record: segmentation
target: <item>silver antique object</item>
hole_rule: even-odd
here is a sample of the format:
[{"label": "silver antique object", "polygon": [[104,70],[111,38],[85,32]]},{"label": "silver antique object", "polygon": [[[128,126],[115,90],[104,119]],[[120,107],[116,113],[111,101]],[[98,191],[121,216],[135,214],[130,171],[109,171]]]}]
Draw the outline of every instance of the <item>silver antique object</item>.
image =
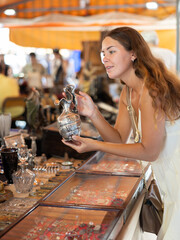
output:
[{"label": "silver antique object", "polygon": [[71,141],[73,135],[80,135],[81,127],[81,120],[79,115],[77,112],[77,104],[75,95],[74,90],[74,86],[72,85],[67,85],[64,89],[65,95],[66,93],[66,98],[62,98],[59,102],[55,102],[55,105],[61,105],[63,108],[63,110],[59,117],[57,119],[57,123],[60,135],[67,141]]},{"label": "silver antique object", "polygon": [[78,113],[77,106],[77,102],[75,94],[75,87],[72,85],[68,85],[63,89],[66,94],[71,93],[72,97],[72,98],[73,105],[72,112],[77,113]]}]

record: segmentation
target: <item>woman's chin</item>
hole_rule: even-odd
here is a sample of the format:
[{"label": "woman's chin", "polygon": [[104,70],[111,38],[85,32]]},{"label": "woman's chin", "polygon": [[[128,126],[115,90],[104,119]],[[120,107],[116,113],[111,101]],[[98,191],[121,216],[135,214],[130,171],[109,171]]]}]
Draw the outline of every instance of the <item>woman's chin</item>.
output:
[{"label": "woman's chin", "polygon": [[115,79],[113,73],[107,72],[108,77],[111,79]]}]

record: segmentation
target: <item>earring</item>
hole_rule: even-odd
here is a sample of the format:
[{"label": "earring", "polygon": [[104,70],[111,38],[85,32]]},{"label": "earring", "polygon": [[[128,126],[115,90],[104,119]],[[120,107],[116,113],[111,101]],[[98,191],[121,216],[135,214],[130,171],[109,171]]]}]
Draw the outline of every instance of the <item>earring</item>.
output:
[{"label": "earring", "polygon": [[132,58],[131,61],[134,62],[135,60],[135,58]]}]

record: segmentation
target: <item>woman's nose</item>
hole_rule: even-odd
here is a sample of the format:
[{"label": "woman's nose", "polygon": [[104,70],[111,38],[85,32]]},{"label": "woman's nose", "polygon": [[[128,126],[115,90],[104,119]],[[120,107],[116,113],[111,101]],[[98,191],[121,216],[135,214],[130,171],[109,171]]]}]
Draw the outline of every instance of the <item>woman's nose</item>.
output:
[{"label": "woman's nose", "polygon": [[109,60],[107,56],[105,55],[104,55],[102,60],[103,62],[104,63],[108,61]]}]

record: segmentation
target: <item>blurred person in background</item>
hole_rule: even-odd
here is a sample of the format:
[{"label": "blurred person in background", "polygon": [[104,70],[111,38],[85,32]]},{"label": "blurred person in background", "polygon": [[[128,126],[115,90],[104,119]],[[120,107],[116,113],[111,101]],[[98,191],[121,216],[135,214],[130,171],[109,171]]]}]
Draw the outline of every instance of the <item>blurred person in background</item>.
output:
[{"label": "blurred person in background", "polygon": [[[6,77],[0,68],[0,102],[0,113],[2,113],[2,105],[4,100],[8,97],[16,97],[20,95],[20,89],[18,83],[18,81],[14,78],[7,76]],[[24,112],[24,108],[18,107],[12,106],[14,107],[11,107],[6,111],[10,112],[12,117],[15,117],[20,115]]]},{"label": "blurred person in background", "polygon": [[64,76],[63,71],[63,59],[60,53],[60,50],[58,48],[54,48],[56,49],[53,49],[54,58],[52,64],[52,74],[54,81],[55,85],[59,84],[63,84],[63,80]]},{"label": "blurred person in background", "polygon": [[53,80],[54,86],[54,94],[56,94],[60,100],[61,96],[62,98],[62,92],[65,85],[66,74],[67,62],[65,61],[64,60],[61,54],[60,55],[60,50],[58,48],[54,48],[53,51],[54,59],[52,60],[51,69],[51,75]]},{"label": "blurred person in background", "polygon": [[37,90],[42,90],[43,86],[42,79],[46,74],[46,71],[42,64],[39,63],[34,52],[31,52],[29,55],[30,59],[30,63],[26,64],[23,68],[22,71],[27,82],[29,87],[31,88],[33,87],[39,89]]},{"label": "blurred person in background", "polygon": [[148,44],[150,48],[153,55],[157,58],[161,59],[164,63],[168,69],[174,72],[176,71],[176,57],[175,53],[174,53],[170,50],[165,48],[161,48],[157,45],[159,45],[159,39],[157,33],[154,31],[144,31],[140,33]]},{"label": "blurred person in background", "polygon": [[12,76],[12,68],[8,65],[6,64],[4,58],[4,54],[0,54],[0,73],[5,75],[6,76]]}]

